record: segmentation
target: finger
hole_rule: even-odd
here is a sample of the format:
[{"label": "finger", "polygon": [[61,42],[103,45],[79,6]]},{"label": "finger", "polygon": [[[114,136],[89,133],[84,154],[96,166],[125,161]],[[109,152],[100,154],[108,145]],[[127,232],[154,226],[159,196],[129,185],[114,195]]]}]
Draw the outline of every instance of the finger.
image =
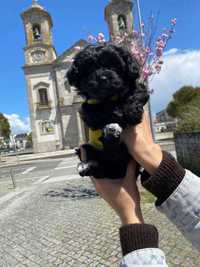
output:
[{"label": "finger", "polygon": [[105,196],[112,194],[112,191],[117,187],[115,186],[119,187],[122,185],[118,184],[114,184],[116,183],[111,180],[105,179],[96,179],[93,177],[91,177],[92,182],[94,185],[97,192],[106,200],[108,198]]},{"label": "finger", "polygon": [[136,180],[135,176],[136,166],[136,161],[134,160],[130,160],[129,165],[128,163],[126,175],[124,181],[126,182]]},{"label": "finger", "polygon": [[110,182],[106,179],[97,179],[94,177],[90,177],[92,182],[95,186],[96,187],[101,188],[102,187],[106,187],[107,183],[108,183]]},{"label": "finger", "polygon": [[128,193],[133,197],[136,197],[137,199],[138,193],[137,183],[136,170],[137,164],[135,160],[131,160],[129,163],[128,168],[127,166],[127,171],[125,179],[123,181],[123,186]]},{"label": "finger", "polygon": [[94,181],[96,181],[94,177],[90,177],[91,181],[95,187],[96,189],[96,182]]},{"label": "finger", "polygon": [[102,197],[103,197],[103,194],[105,189],[103,183],[102,185],[102,180],[95,179],[94,177],[90,177],[93,184],[97,193]]},{"label": "finger", "polygon": [[90,177],[91,180],[97,192],[97,193],[102,194],[102,193],[104,186],[104,180],[102,179],[97,179],[93,177]]}]

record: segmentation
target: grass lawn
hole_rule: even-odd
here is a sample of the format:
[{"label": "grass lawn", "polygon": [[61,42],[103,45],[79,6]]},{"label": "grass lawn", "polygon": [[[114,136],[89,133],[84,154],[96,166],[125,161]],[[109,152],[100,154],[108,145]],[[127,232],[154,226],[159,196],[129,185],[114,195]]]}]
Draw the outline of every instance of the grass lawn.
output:
[{"label": "grass lawn", "polygon": [[144,189],[143,188],[140,192],[141,198],[141,202],[144,203],[154,203],[156,199],[153,195]]}]

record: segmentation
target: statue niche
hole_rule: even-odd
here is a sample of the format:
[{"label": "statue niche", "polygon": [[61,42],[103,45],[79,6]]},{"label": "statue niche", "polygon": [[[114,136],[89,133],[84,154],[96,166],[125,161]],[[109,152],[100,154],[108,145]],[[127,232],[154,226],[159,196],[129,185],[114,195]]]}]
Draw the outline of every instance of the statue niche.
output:
[{"label": "statue niche", "polygon": [[118,23],[119,31],[120,33],[124,33],[127,29],[126,17],[123,15],[119,15],[118,18]]},{"label": "statue niche", "polygon": [[33,30],[33,34],[34,40],[40,40],[41,38],[41,28],[39,24],[34,24],[32,30]]}]

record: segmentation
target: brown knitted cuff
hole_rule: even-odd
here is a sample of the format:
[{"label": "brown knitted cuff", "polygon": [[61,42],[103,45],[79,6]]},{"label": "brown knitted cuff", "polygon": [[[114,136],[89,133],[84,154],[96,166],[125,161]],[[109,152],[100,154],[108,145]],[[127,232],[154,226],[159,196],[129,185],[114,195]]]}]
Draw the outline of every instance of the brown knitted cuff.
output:
[{"label": "brown knitted cuff", "polygon": [[121,245],[123,256],[135,250],[147,248],[158,248],[158,232],[155,226],[147,224],[129,224],[131,225],[126,225],[121,227],[120,230],[120,237]]},{"label": "brown knitted cuff", "polygon": [[178,163],[177,162],[173,156],[167,152],[163,151],[163,158],[161,163],[155,174],[152,176],[148,176],[147,172],[143,172],[141,176],[141,181],[143,186],[155,196],[157,197],[156,205],[158,206],[162,204],[176,189],[179,185],[183,179],[185,175],[185,171],[183,167]]}]

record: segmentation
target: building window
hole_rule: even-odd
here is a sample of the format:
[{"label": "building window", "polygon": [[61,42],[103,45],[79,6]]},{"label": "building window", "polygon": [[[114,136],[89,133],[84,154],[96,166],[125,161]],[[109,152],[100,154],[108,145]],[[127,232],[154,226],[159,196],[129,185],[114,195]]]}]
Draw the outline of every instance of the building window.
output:
[{"label": "building window", "polygon": [[38,90],[39,94],[39,104],[44,105],[48,105],[48,98],[47,89],[43,88],[42,88]]},{"label": "building window", "polygon": [[37,102],[34,104],[36,104],[36,108],[37,110],[48,109],[52,109],[52,102],[49,97],[49,84],[48,84],[44,82],[40,82],[34,86],[34,87],[32,88],[36,90]]},{"label": "building window", "polygon": [[40,131],[41,135],[54,134],[54,122],[50,120],[44,120],[46,121],[41,121],[40,124]]},{"label": "building window", "polygon": [[127,29],[127,27],[126,16],[121,14],[121,15],[118,16],[118,21],[119,31],[120,33],[124,33]]},{"label": "building window", "polygon": [[38,24],[34,24],[32,28],[33,34],[34,41],[35,40],[38,41],[36,40],[41,40],[41,26]]}]

